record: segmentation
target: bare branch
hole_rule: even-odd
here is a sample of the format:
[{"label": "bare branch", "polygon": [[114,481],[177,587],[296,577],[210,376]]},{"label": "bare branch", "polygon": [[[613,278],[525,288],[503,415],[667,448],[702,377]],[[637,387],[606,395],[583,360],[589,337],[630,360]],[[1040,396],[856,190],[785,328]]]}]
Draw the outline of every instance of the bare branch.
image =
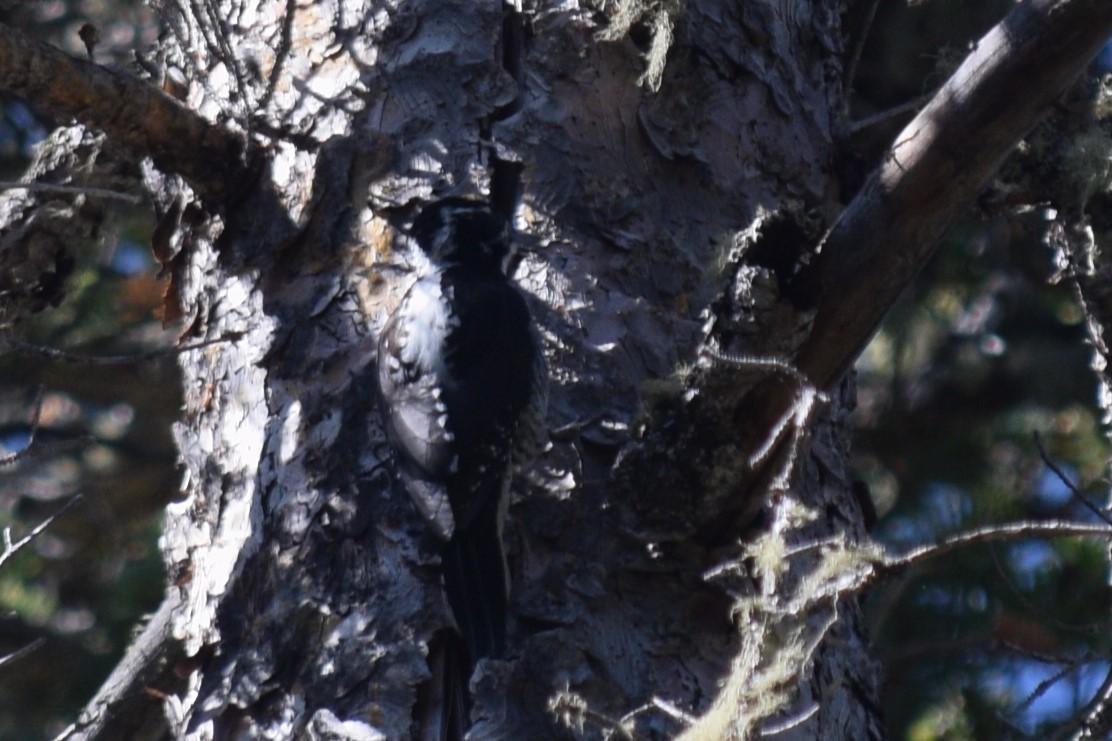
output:
[{"label": "bare branch", "polygon": [[814,276],[820,287],[819,305],[812,331],[795,365],[822,389],[829,389],[853,363],[896,298],[933,253],[939,239],[952,220],[967,207],[1004,158],[1091,61],[1112,33],[1112,4],[1106,0],[1031,0],[1017,5],[1007,17],[978,42],[977,47],[914,120],[902,132],[880,166],[843,213],[823,243]]},{"label": "bare branch", "polygon": [[1039,433],[1035,430],[1034,438],[1037,449],[1044,463],[1069,490],[1073,498],[1080,503],[1096,516],[1107,524],[1112,525],[1112,517],[1092,503],[1082,495],[1078,488],[1066,475],[1057,464],[1052,461],[1043,444]]},{"label": "bare branch", "polygon": [[[661,698],[654,696],[650,702],[650,706],[659,710],[669,717],[676,721],[688,726],[695,722],[697,718]],[[627,718],[631,716],[627,715]]]},{"label": "bare branch", "polygon": [[25,447],[6,456],[0,457],[0,467],[9,466],[22,461],[36,459],[79,450],[90,445],[95,438],[86,435],[67,439],[44,442],[36,442],[30,439]]},{"label": "bare branch", "polygon": [[231,333],[224,336],[173,347],[157,349],[141,353],[118,355],[105,355],[99,356],[72,352],[26,342],[0,333],[0,346],[7,346],[21,352],[63,362],[91,365],[119,365],[135,363],[160,357],[171,356],[216,344],[235,341],[241,338],[242,333]]},{"label": "bare branch", "polygon": [[0,556],[0,567],[4,564],[7,560],[40,534],[59,516],[69,509],[83,497],[80,493],[72,497],[56,512],[44,520],[19,540],[13,543],[11,535],[11,528],[5,526],[2,531],[2,536],[4,549]]},{"label": "bare branch", "polygon": [[870,5],[867,10],[860,31],[848,60],[844,77],[845,98],[844,103],[847,110],[860,59],[866,42],[869,37],[877,8],[880,0],[870,0]]},{"label": "bare branch", "polygon": [[[1089,636],[1100,635],[1106,633],[1112,621],[1106,620],[1094,623],[1080,624],[1072,624],[1059,619],[1034,604],[1027,596],[1014,582],[1005,569],[995,548],[990,549],[996,573],[1016,601],[1026,610],[1034,616],[1041,622],[1055,627],[1065,632],[1076,633]],[[1056,661],[1059,659],[1046,659]]]},{"label": "bare branch", "polygon": [[[826,235],[814,264],[797,279],[819,296],[813,327],[792,365],[821,390],[830,392],[856,360],[894,302],[935,251],[939,239],[953,219],[966,208],[1006,156],[1093,59],[1112,33],[1112,4],[1106,0],[1030,0],[1019,5],[980,41],[975,49],[920,113],[897,137],[882,162]],[[792,389],[766,381],[753,388],[745,414],[754,430],[772,430],[797,403]],[[770,468],[778,456],[771,454],[746,483],[750,491],[767,492],[776,472]]]},{"label": "bare branch", "polygon": [[[703,352],[713,359],[744,368],[774,373],[791,379],[798,384],[798,394],[791,406],[769,427],[769,433],[763,442],[749,453],[746,464],[749,469],[756,469],[761,466],[777,451],[782,452],[781,463],[772,476],[767,478],[766,491],[779,491],[787,487],[801,448],[808,432],[808,425],[816,409],[829,401],[829,396],[816,387],[807,376],[788,362],[778,358],[727,354],[706,347]],[[787,439],[786,448],[781,443]]]},{"label": "bare branch", "polygon": [[1022,521],[977,528],[948,537],[939,543],[915,548],[903,555],[884,559],[872,576],[866,580],[866,586],[882,578],[930,559],[936,558],[975,544],[1004,540],[1015,540],[1033,537],[1097,536],[1112,539],[1112,528],[1106,525],[1054,520],[1041,521]]},{"label": "bare branch", "polygon": [[[812,381],[789,362],[780,358],[749,355],[739,355],[722,352],[711,348],[704,348],[703,351],[708,357],[737,367],[780,374],[793,379],[803,388],[813,387]],[[828,397],[819,390],[816,397],[822,402],[828,402]]]},{"label": "bare branch", "polygon": [[917,110],[930,100],[930,95],[917,97],[888,109],[852,122],[849,126],[850,133],[856,133],[864,129]]},{"label": "bare branch", "polygon": [[30,423],[30,430],[27,443],[22,449],[8,455],[0,457],[0,467],[10,466],[23,460],[82,447],[89,443],[89,438],[79,438],[43,443],[36,443],[36,436],[39,429],[44,391],[44,387],[40,386],[37,391]]},{"label": "bare branch", "polygon": [[181,644],[173,639],[170,628],[172,614],[179,605],[179,590],[172,589],[94,697],[87,705],[76,722],[57,736],[55,741],[92,741],[97,739],[144,738],[168,738],[167,722],[161,701],[184,689],[182,678],[175,674],[176,664],[183,658]]},{"label": "bare branch", "polygon": [[0,181],[0,190],[17,189],[23,189],[41,192],[68,194],[80,194],[95,197],[119,200],[136,205],[142,201],[142,196],[102,188],[33,182]]},{"label": "bare branch", "polygon": [[[629,729],[633,728],[636,721],[639,717],[650,712],[656,711],[685,728],[690,726],[697,722],[698,718],[684,711],[673,704],[659,697],[654,696],[650,701],[625,714],[615,725],[612,719],[604,719],[608,722],[601,725],[605,728],[615,729],[624,738],[631,738]],[[592,719],[597,719],[592,715]]]},{"label": "bare branch", "polygon": [[548,699],[548,710],[554,716],[567,728],[581,730],[588,721],[606,730],[611,737],[615,735],[624,739],[634,739],[633,735],[622,721],[612,719],[604,714],[591,709],[583,698],[566,687],[558,691]]},{"label": "bare branch", "polygon": [[1073,735],[1074,738],[1097,738],[1107,731],[1109,724],[1109,709],[1112,704],[1112,668],[1107,673],[1100,687],[1088,705],[1083,712],[1085,718],[1078,723],[1081,731]]},{"label": "bare branch", "polygon": [[1030,708],[1036,701],[1042,697],[1055,685],[1086,663],[1096,661],[1095,657],[1087,655],[1065,662],[1062,667],[1038,684],[1027,696],[1022,702],[1012,708],[1012,713],[1021,713]]},{"label": "bare branch", "polygon": [[45,644],[45,639],[40,637],[34,640],[28,644],[6,655],[0,657],[0,668],[9,663],[16,661],[36,650]]},{"label": "bare branch", "polygon": [[30,430],[27,443],[24,448],[0,459],[0,466],[9,466],[21,460],[31,456],[31,451],[34,445],[36,435],[40,425],[42,406],[44,394],[44,388],[41,384],[36,391],[35,400],[33,405],[32,417],[30,423]]},{"label": "bare branch", "polygon": [[149,84],[90,62],[74,58],[47,44],[24,37],[6,26],[0,24],[0,87],[23,98],[38,110],[63,118],[71,117],[88,126],[105,132],[115,144],[139,156],[149,156],[160,169],[181,175],[202,196],[218,197],[240,184],[238,175],[245,173],[246,149],[244,139],[230,130],[212,124],[174,99]]},{"label": "bare branch", "polygon": [[818,712],[820,706],[816,703],[812,703],[809,707],[789,718],[785,719],[773,724],[768,724],[760,730],[761,737],[770,737],[782,734],[795,729],[800,726]]}]

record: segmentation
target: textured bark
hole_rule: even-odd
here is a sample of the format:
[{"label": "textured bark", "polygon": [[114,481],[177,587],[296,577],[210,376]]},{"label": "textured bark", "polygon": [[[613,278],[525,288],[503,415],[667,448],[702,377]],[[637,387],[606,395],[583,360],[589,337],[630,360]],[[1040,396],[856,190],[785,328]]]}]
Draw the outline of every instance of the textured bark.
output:
[{"label": "textured bark", "polygon": [[[670,376],[707,342],[760,354],[789,354],[809,319],[777,292],[777,268],[786,270],[836,210],[828,173],[839,32],[835,8],[751,3],[737,12],[698,2],[671,17],[673,44],[657,93],[637,87],[646,63],[628,37],[602,43],[593,37],[606,29],[579,11],[551,11],[533,16],[527,38],[493,1],[460,9],[437,3],[332,16],[327,5],[237,25],[235,66],[185,12],[174,18],[181,47],[164,53],[191,80],[190,107],[236,117],[236,99],[269,106],[265,130],[309,132],[277,141],[262,185],[231,210],[206,210],[182,239],[181,294],[190,319],[209,339],[236,332],[238,340],[185,355],[186,411],[177,433],[188,475],[186,500],[171,509],[163,546],[184,596],[173,629],[200,666],[172,707],[174,734],[202,737],[251,732],[285,736],[344,723],[396,739],[411,732],[416,689],[428,678],[426,643],[449,622],[436,569],[434,545],[390,475],[389,456],[369,392],[375,331],[410,278],[385,265],[408,266],[412,255],[396,232],[412,203],[444,189],[487,192],[502,205],[520,188],[522,238],[530,251],[517,276],[534,296],[552,367],[552,448],[517,487],[507,538],[514,592],[508,660],[481,665],[474,684],[476,737],[600,736],[611,722],[660,738],[683,730],[675,718],[644,707],[658,697],[692,715],[708,709],[739,645],[758,645],[788,619],[808,645],[835,634],[837,649],[818,648],[823,673],[798,673],[813,657],[802,650],[778,665],[779,702],[746,709],[745,728],[813,701],[824,707],[801,730],[872,735],[872,709],[837,688],[856,687],[872,698],[876,684],[850,600],[830,619],[838,594],[804,602],[795,615],[762,616],[762,631],[730,628],[734,602],[753,592],[751,578],[734,578],[731,591],[704,580],[704,571],[737,553],[738,532],[710,541],[690,536],[705,526],[685,487],[674,487],[666,449],[633,440],[650,399],[666,416],[686,404]],[[829,421],[799,494],[819,507],[848,498],[843,430]],[[735,369],[717,369],[707,395],[745,390]],[[848,521],[820,522],[792,537],[811,538],[845,527]],[[792,495],[780,525],[795,528],[804,506]],[[661,474],[640,482],[618,458]],[[769,265],[742,265],[746,253],[760,249]],[[272,57],[272,43],[288,32],[287,56]],[[253,66],[264,70],[257,90],[245,77]],[[738,467],[736,455],[698,465]],[[681,421],[687,431],[701,425],[699,410]],[[343,51],[322,58],[338,37]],[[767,230],[779,241],[757,248]]]},{"label": "textured bark", "polygon": [[[168,32],[157,55],[169,79],[182,80],[183,104],[158,109],[193,123],[195,164],[127,136],[158,117],[125,126],[117,142],[146,163],[145,181],[164,218],[155,242],[182,304],[188,339],[213,341],[181,355],[186,404],[175,432],[185,472],[184,498],[168,510],[162,545],[171,576],[165,632],[186,657],[172,668],[187,678],[164,702],[165,733],[188,738],[409,737],[430,640],[451,623],[437,573],[437,546],[395,480],[372,389],[376,333],[420,263],[401,231],[420,203],[444,192],[488,192],[498,208],[515,213],[527,255],[516,276],[532,296],[552,370],[551,447],[517,484],[507,537],[513,589],[508,657],[482,663],[473,682],[475,738],[601,737],[619,728],[638,737],[741,738],[776,730],[781,738],[878,738],[875,677],[853,592],[864,580],[870,553],[846,463],[853,382],[818,377],[828,396],[772,359],[796,357],[830,295],[795,277],[841,209],[832,171],[841,56],[840,2],[825,0],[620,4],[621,15],[568,3],[516,12],[498,2],[214,2],[164,3]],[[75,726],[69,737],[118,738],[122,725]],[[127,698],[113,697],[89,712],[115,715]],[[236,141],[265,158],[246,170]],[[737,362],[708,360],[706,350],[746,356]],[[222,164],[233,187],[225,190],[209,170]],[[206,144],[233,142],[223,163]],[[780,408],[759,406],[769,388]],[[115,131],[94,112],[85,122]]]}]

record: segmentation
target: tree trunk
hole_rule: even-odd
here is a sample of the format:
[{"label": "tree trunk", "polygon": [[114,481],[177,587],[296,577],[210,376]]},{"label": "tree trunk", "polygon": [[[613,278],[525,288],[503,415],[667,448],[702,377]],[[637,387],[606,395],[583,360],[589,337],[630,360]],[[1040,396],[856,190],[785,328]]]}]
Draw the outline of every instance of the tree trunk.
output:
[{"label": "tree trunk", "polygon": [[433,637],[452,626],[438,571],[438,544],[399,485],[374,393],[377,333],[420,267],[404,227],[424,202],[448,193],[482,194],[514,220],[526,255],[515,276],[530,295],[551,370],[550,448],[515,482],[506,537],[512,590],[506,658],[481,662],[472,680],[472,738],[631,737],[743,738],[778,730],[780,738],[878,738],[877,680],[853,591],[869,566],[863,515],[846,461],[854,387],[843,360],[806,376],[789,361],[829,357],[810,331],[834,290],[809,268],[843,205],[836,169],[843,50],[838,1],[766,0],[513,8],[497,3],[247,3],[165,3],[166,34],[157,53],[164,89],[180,91],[184,107],[156,98],[171,122],[135,139],[162,220],[154,241],[183,317],[185,405],[175,432],[184,468],[183,499],[169,508],[161,544],[172,580],[164,610],[147,629],[147,677],[120,697],[162,695],[140,710],[104,694],[68,736],[110,738],[166,713],[162,733],[185,738],[274,737],[405,738],[414,735]]},{"label": "tree trunk", "polygon": [[[744,521],[716,528],[747,463],[738,425],[717,422],[714,458],[673,461],[674,442],[646,429],[687,436],[707,427],[700,418],[730,408],[759,375],[732,367],[702,368],[707,382],[673,380],[706,343],[761,356],[790,357],[810,317],[778,288],[838,208],[830,173],[840,36],[835,3],[753,3],[733,11],[711,2],[609,19],[568,11],[519,14],[492,2],[465,7],[433,2],[344,16],[301,10],[219,28],[185,13],[170,17],[175,33],[165,55],[193,82],[187,103],[271,137],[259,177],[233,206],[200,204],[182,236],[176,275],[192,339],[238,338],[185,354],[186,405],[177,435],[187,473],[186,498],[170,511],[162,543],[181,598],[172,629],[198,665],[173,703],[175,735],[289,735],[346,727],[402,738],[413,732],[417,693],[429,679],[428,642],[449,623],[435,556],[437,548],[395,480],[372,393],[376,331],[412,279],[413,249],[397,234],[418,203],[448,191],[489,194],[496,207],[517,206],[518,237],[529,251],[516,278],[531,293],[552,369],[551,448],[516,486],[507,535],[512,589],[509,656],[480,665],[474,681],[474,737],[540,738],[579,733],[592,738],[621,725],[639,736],[674,736],[685,724],[649,705],[656,697],[690,716],[707,710],[731,667],[741,676],[724,722],[746,736],[766,720],[821,708],[796,731],[807,736],[873,737],[875,682],[852,599],[803,598],[778,615],[754,607],[761,593],[788,608],[808,554],[791,568],[737,573],[706,580],[707,569],[742,556],[738,540],[756,541],[761,531]],[[845,462],[847,393],[835,395],[794,483],[762,517],[779,533],[760,541],[767,550],[860,530]],[[180,187],[151,172],[153,190],[176,194]],[[734,602],[755,611],[732,628]],[[844,516],[812,518],[825,507]]]}]

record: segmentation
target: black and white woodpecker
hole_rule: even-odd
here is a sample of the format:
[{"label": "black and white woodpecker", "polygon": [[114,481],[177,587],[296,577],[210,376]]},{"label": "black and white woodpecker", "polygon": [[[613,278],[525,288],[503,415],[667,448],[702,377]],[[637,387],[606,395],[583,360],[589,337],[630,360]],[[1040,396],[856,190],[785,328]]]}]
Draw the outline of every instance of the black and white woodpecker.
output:
[{"label": "black and white woodpecker", "polygon": [[444,544],[442,551],[443,582],[450,608],[464,638],[469,668],[482,658],[500,656],[504,648],[508,585],[502,545],[502,525],[513,471],[533,458],[544,444],[548,373],[541,345],[524,296],[506,275],[512,255],[509,225],[481,201],[452,197],[429,204],[414,221],[410,232],[428,259],[429,267],[411,287],[385,325],[379,342],[378,381],[388,433],[397,452],[398,468],[406,488],[424,519]]}]

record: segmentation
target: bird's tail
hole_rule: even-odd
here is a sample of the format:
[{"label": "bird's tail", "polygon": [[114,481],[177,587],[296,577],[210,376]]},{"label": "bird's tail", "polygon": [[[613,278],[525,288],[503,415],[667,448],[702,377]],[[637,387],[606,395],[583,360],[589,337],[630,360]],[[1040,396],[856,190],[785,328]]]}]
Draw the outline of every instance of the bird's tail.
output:
[{"label": "bird's tail", "polygon": [[415,718],[418,728],[415,738],[419,741],[462,741],[469,727],[470,704],[467,693],[464,655],[465,651],[462,640],[453,633],[444,631],[430,642],[428,662],[432,678],[419,689],[415,710]]},{"label": "bird's tail", "polygon": [[466,651],[468,679],[477,662],[482,658],[502,656],[505,645],[505,630],[507,606],[507,576],[497,512],[497,502],[492,502],[465,527],[456,530],[442,552],[442,566],[445,589],[449,605],[464,640]]}]

